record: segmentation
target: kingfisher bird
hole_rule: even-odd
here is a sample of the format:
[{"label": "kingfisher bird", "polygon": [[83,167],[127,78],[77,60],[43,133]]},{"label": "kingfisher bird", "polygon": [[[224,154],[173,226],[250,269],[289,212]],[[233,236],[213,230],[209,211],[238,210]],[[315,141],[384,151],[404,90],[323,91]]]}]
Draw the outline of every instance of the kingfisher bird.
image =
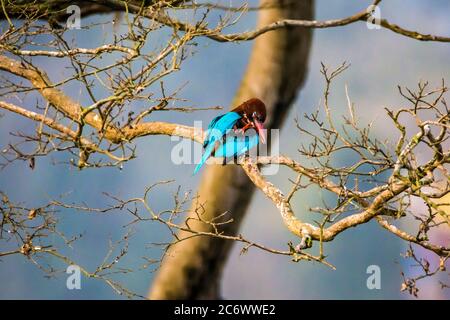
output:
[{"label": "kingfisher bird", "polygon": [[[236,157],[245,153],[257,145],[258,145],[260,140],[264,144],[266,141],[266,135],[263,124],[266,118],[266,109],[265,104],[259,99],[253,98],[244,102],[230,111],[214,118],[209,124],[203,144],[204,152],[201,160],[194,170],[194,175],[198,172],[210,156],[227,158],[230,157]],[[256,130],[256,134],[252,136],[245,135],[246,131],[250,129]],[[231,137],[226,136],[232,130],[237,134]]]}]

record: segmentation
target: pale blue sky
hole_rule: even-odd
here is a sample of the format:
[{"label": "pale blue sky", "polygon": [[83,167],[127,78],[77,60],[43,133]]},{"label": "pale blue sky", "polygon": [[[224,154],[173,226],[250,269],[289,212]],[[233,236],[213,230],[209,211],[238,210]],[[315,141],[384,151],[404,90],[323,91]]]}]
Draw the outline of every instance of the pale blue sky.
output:
[{"label": "pale blue sky", "polygon": [[[383,106],[395,107],[402,103],[396,88],[397,84],[413,86],[422,78],[436,84],[443,78],[450,81],[450,44],[429,42],[425,43],[402,37],[386,30],[369,30],[363,22],[344,27],[315,31],[307,80],[281,132],[281,152],[294,157],[301,138],[295,129],[293,118],[316,108],[321,98],[323,83],[319,70],[321,61],[331,66],[347,61],[352,65],[335,84],[332,102],[338,113],[346,107],[344,88],[346,83],[358,111],[365,120],[377,117],[377,134],[386,138],[392,131],[384,119]],[[372,299],[409,297],[399,292],[401,266],[406,267],[399,254],[406,249],[405,245],[373,222],[339,235],[332,243],[326,245],[330,260],[338,269],[333,271],[314,263],[293,263],[289,259],[254,250],[243,256],[239,255],[240,246],[235,246],[225,269],[223,281],[223,297],[228,298],[280,298],[291,299],[332,298],[340,299],[355,298]],[[103,190],[124,197],[141,195],[146,186],[160,180],[174,179],[186,190],[195,190],[200,176],[191,175],[194,166],[175,166],[170,163],[170,151],[173,145],[168,137],[147,137],[138,141],[138,158],[124,165],[124,170],[108,169],[79,171],[64,165],[52,165],[50,158],[37,160],[36,170],[31,171],[25,162],[16,162],[0,173],[0,190],[4,190],[15,201],[27,200],[34,207],[62,193],[71,192],[70,199],[100,206],[108,202],[102,195]],[[202,39],[195,55],[186,62],[179,73],[167,79],[167,86],[174,88],[188,81],[182,95],[193,106],[230,105],[246,65],[251,46],[250,42],[235,44],[222,44]],[[0,298],[87,299],[94,298],[115,299],[119,298],[110,287],[100,281],[83,279],[81,291],[68,291],[65,286],[65,275],[50,280],[40,271],[22,256],[6,257],[0,264]],[[86,233],[71,254],[82,265],[92,268],[102,260],[108,246],[108,238],[119,239],[125,230],[121,226],[130,220],[123,214],[100,216],[64,211],[60,218],[62,229],[68,234]],[[422,1],[391,0],[382,3],[381,15],[403,26],[435,34],[450,35],[450,2],[444,0]],[[250,238],[281,249],[288,240],[296,241],[284,227],[275,207],[257,191],[242,227],[242,233]],[[138,226],[130,246],[131,250],[123,265],[140,265],[142,255],[157,254],[155,250],[145,248],[147,244],[167,239],[167,234],[160,225],[149,225]],[[317,0],[316,19],[340,18],[362,10],[369,1],[329,0]],[[9,113],[0,119],[0,148],[9,142],[8,132],[15,129],[27,130],[31,124]],[[154,274],[146,271],[120,277],[129,288],[145,294]],[[323,199],[317,189],[298,196],[293,204],[300,218],[306,218],[307,209]],[[209,111],[195,114],[163,114],[157,118],[190,125],[195,120],[209,121],[218,111]],[[382,273],[382,289],[370,291],[366,287],[366,267],[372,264],[380,265]],[[170,208],[176,184],[156,192],[151,204],[157,209]],[[105,34],[87,32],[76,35],[80,47],[88,47]],[[424,298],[444,297],[443,292],[429,285],[422,293]],[[255,24],[255,14],[250,14],[235,28],[243,31]],[[76,86],[66,88],[69,95],[83,103],[88,102],[79,92]],[[60,77],[63,69],[43,62],[53,79]],[[285,188],[287,173],[283,172],[273,181]]]}]

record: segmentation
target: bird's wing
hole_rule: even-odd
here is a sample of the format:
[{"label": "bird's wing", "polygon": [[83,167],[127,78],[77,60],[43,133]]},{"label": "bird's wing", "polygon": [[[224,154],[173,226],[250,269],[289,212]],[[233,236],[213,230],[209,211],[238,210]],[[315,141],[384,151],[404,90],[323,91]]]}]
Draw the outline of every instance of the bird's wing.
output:
[{"label": "bird's wing", "polygon": [[211,155],[217,147],[216,142],[220,142],[222,138],[227,132],[228,130],[232,129],[234,125],[241,117],[240,115],[234,112],[229,112],[225,114],[218,116],[213,119],[209,125],[203,145],[205,149],[201,160],[196,167],[193,174],[196,174]]},{"label": "bird's wing", "polygon": [[215,140],[216,141],[222,138],[222,136],[226,134],[227,130],[232,129],[234,125],[241,117],[240,115],[234,112],[228,112],[228,113],[215,117],[210,123],[208,127],[206,135],[204,140],[203,147],[206,148],[209,144],[213,144]]},{"label": "bird's wing", "polygon": [[198,172],[210,156],[213,151],[214,147],[215,149],[215,145],[214,143],[210,143],[206,145],[205,150],[203,154],[200,162],[199,162],[194,170],[194,175]]},{"label": "bird's wing", "polygon": [[225,116],[225,114],[217,116],[216,117],[212,119],[208,126],[204,140],[203,147],[206,148],[207,144],[208,146],[211,130],[212,129],[213,129],[216,124],[221,118]]}]

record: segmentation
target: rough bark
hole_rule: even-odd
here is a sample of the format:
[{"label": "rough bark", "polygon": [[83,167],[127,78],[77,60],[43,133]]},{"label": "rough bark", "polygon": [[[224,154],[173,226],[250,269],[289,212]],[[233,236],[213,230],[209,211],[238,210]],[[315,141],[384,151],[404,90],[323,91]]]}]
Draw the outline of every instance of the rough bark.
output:
[{"label": "rough bark", "polygon": [[[289,28],[271,32],[258,37],[255,41],[248,66],[240,87],[233,102],[233,106],[251,97],[257,97],[264,101],[268,109],[267,128],[276,128],[280,127],[306,76],[312,35],[312,29],[296,28]],[[219,284],[224,266],[231,247],[231,242],[211,237],[195,237],[178,243],[170,248],[163,261],[149,293],[150,299],[211,299],[219,297]],[[234,223],[227,224],[222,230],[227,234],[237,234],[241,222],[246,212],[254,190],[254,186],[240,167],[233,165],[215,165],[205,168],[198,192],[198,202],[194,204],[191,215],[195,215],[195,209],[199,203],[204,206],[203,218],[209,220],[226,212],[224,219],[232,217]],[[314,0],[294,1],[277,9],[263,10],[259,13],[258,27],[283,19],[313,19]],[[207,231],[207,226],[198,224],[190,226]],[[180,238],[190,236],[185,231],[179,234]],[[284,2],[280,0],[272,0],[268,2]]]}]

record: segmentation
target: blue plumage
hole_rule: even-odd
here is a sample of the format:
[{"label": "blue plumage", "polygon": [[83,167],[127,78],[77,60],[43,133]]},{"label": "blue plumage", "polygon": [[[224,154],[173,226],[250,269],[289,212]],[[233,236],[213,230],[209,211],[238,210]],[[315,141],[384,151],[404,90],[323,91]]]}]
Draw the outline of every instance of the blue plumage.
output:
[{"label": "blue plumage", "polygon": [[217,142],[221,143],[222,138],[235,124],[242,117],[237,113],[233,112],[229,112],[225,114],[215,117],[211,122],[208,127],[203,146],[205,149],[201,160],[194,170],[194,174],[196,174],[204,164],[211,155],[215,148]]},{"label": "blue plumage", "polygon": [[231,136],[227,137],[225,143],[222,143],[216,150],[214,156],[217,157],[225,157],[225,158],[237,156],[244,154],[248,151],[259,144],[259,136],[256,134],[251,136]]},{"label": "blue plumage", "polygon": [[[263,124],[266,118],[266,108],[263,102],[255,97],[242,103],[225,114],[215,117],[210,123],[207,130],[203,144],[204,150],[201,160],[194,170],[195,175],[207,160],[210,156],[227,158],[241,155],[258,145],[259,142],[265,143],[265,130]],[[255,129],[257,134],[250,136],[244,135],[248,129]],[[231,129],[238,135],[227,135]]]},{"label": "blue plumage", "polygon": [[213,143],[221,138],[225,135],[228,130],[232,129],[235,124],[242,117],[238,113],[234,112],[228,112],[228,113],[215,117],[210,123],[207,130],[203,146],[206,148],[207,145]]}]

